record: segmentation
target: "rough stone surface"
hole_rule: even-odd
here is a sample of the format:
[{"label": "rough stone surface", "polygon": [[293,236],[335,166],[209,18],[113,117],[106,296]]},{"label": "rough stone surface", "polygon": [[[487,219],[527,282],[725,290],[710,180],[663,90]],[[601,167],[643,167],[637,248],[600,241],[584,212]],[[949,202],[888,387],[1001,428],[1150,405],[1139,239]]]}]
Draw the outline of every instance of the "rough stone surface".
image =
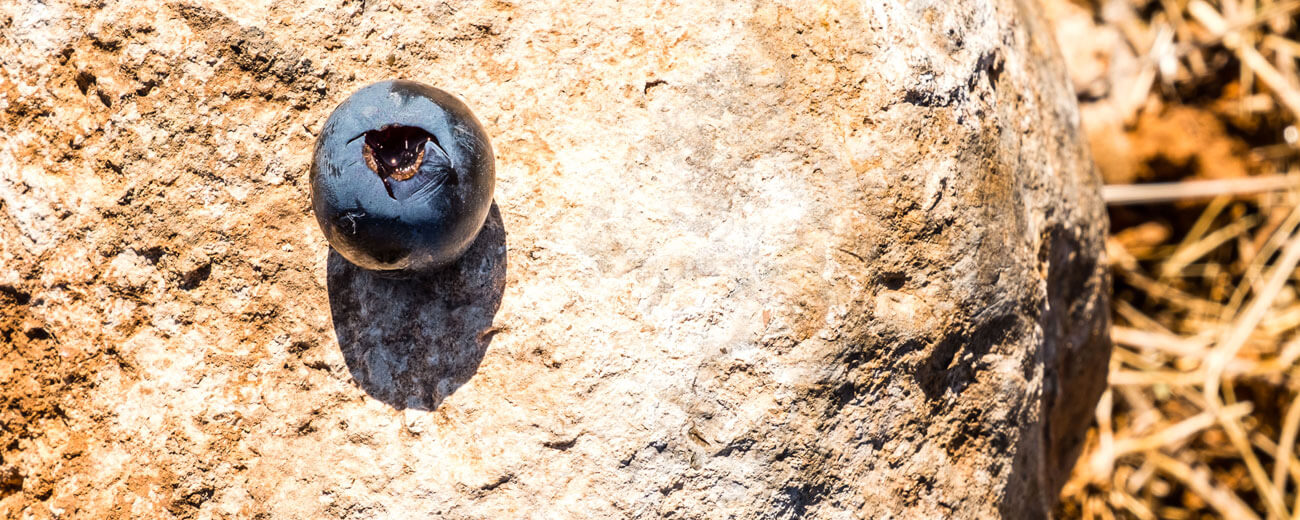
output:
[{"label": "rough stone surface", "polygon": [[[1070,89],[1051,37],[1031,0],[760,2],[332,2],[154,3],[14,0],[0,7],[0,517],[140,518],[797,518],[1042,516],[1064,478],[1103,381],[1108,356],[1105,272],[1100,262],[1105,217]],[[393,76],[423,81],[462,95],[486,126],[498,155],[497,209],[467,258],[445,273],[415,282],[379,279],[331,255],[309,211],[307,169],[313,137],[334,105],[359,86]]]}]

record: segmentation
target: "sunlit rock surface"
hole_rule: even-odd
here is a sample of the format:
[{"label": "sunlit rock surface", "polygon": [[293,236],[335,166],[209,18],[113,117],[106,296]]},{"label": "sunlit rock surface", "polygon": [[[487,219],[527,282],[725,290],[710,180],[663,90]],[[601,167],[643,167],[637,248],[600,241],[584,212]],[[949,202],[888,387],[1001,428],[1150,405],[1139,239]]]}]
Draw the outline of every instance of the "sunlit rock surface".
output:
[{"label": "sunlit rock surface", "polygon": [[[1062,62],[1033,2],[981,0],[918,2],[497,2],[113,3],[95,10],[80,2],[19,0],[0,4],[0,477],[0,517],[141,518],[687,518],[1030,517],[1045,514],[1070,464],[1104,380],[1108,351],[1105,271],[1100,259],[1105,216]],[[412,78],[459,94],[483,122],[497,151],[497,206],[471,252],[454,268],[427,279],[397,281],[376,277],[331,254],[310,212],[307,172],[312,143],[330,111],[355,88],[386,78]]]}]

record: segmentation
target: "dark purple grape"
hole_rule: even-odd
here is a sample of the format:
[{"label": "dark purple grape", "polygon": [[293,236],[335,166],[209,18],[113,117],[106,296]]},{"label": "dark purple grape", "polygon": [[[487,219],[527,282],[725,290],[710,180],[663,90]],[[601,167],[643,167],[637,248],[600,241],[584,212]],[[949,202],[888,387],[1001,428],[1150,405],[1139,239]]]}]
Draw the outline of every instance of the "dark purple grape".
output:
[{"label": "dark purple grape", "polygon": [[372,84],[355,92],[332,112],[315,144],[310,174],[313,207],[318,223],[331,246],[350,262],[366,269],[397,274],[437,270],[454,262],[466,251],[481,229],[492,202],[494,182],[494,155],[488,138],[477,119],[463,103],[443,90],[412,81],[392,80]]}]

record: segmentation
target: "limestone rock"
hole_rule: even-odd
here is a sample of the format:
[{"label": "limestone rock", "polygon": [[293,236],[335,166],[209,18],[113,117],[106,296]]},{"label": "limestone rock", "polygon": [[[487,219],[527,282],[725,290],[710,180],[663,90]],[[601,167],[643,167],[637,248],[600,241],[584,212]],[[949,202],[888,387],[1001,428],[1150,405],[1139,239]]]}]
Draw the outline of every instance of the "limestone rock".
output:
[{"label": "limestone rock", "polygon": [[[1106,220],[1072,94],[1051,36],[1030,0],[957,0],[946,2],[449,2],[115,3],[16,0],[0,4],[0,338],[0,516],[103,518],[797,518],[1042,516],[1069,468],[1103,381],[1108,357],[1106,275],[1100,259]],[[378,278],[330,254],[310,212],[307,170],[313,138],[334,105],[360,86],[393,76],[419,80],[461,95],[488,129],[498,156],[497,206],[470,254],[449,271],[412,282]]]}]

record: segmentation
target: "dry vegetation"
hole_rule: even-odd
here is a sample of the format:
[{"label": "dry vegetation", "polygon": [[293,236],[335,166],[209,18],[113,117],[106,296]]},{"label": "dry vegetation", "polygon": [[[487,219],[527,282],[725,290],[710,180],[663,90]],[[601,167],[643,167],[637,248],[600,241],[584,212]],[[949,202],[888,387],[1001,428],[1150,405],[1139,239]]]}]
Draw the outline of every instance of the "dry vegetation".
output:
[{"label": "dry vegetation", "polygon": [[1098,164],[1106,181],[1112,228],[1108,251],[1114,275],[1114,347],[1109,388],[1096,408],[1096,423],[1070,482],[1064,488],[1058,514],[1067,518],[1300,518],[1300,455],[1295,448],[1300,426],[1300,326],[1300,147],[1300,79],[1296,72],[1300,50],[1300,0],[1103,0],[1091,1],[1045,0],[1068,60]]}]

